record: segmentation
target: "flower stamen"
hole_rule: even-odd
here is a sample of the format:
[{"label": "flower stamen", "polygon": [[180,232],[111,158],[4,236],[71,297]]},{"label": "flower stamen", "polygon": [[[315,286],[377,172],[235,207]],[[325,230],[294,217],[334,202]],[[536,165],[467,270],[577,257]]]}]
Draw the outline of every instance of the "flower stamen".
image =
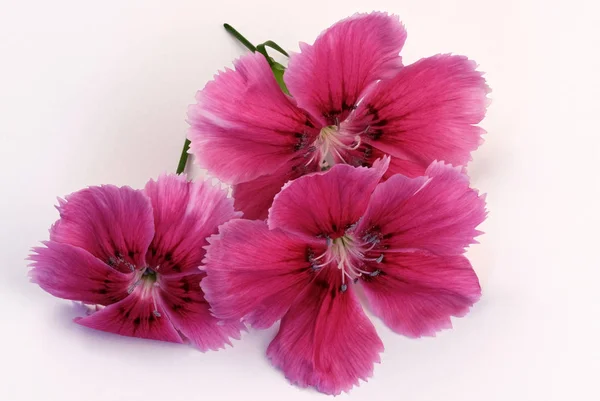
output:
[{"label": "flower stamen", "polygon": [[339,120],[336,117],[335,124],[323,127],[320,132],[311,148],[317,149],[307,165],[311,163],[315,157],[319,157],[319,165],[323,166],[327,163],[328,166],[334,165],[328,159],[334,156],[340,162],[348,164],[347,159],[343,154],[347,151],[353,151],[358,149],[362,145],[361,134],[353,135],[341,129]]},{"label": "flower stamen", "polygon": [[344,293],[347,289],[347,279],[355,284],[361,276],[376,277],[382,272],[378,269],[374,270],[370,270],[366,262],[373,263],[381,263],[384,258],[383,252],[376,257],[365,257],[381,242],[377,235],[370,234],[357,241],[353,234],[346,231],[346,235],[333,239],[326,237],[327,249],[320,255],[316,257],[309,255],[309,260],[314,271],[318,270],[326,267],[333,263],[337,269],[341,270],[341,282],[340,291]]},{"label": "flower stamen", "polygon": [[154,307],[153,314],[155,317],[161,317],[161,315],[159,311],[158,310],[156,299],[157,298],[153,296],[152,299],[153,299],[153,303]]}]

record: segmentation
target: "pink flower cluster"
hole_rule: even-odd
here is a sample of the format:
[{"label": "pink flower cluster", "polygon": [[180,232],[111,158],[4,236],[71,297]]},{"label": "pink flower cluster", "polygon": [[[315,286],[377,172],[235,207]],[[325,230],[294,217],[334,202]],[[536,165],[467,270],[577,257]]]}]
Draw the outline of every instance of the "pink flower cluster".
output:
[{"label": "pink flower cluster", "polygon": [[395,332],[411,337],[428,336],[451,326],[451,316],[464,316],[481,295],[478,279],[464,253],[480,232],[476,229],[486,216],[484,197],[471,188],[463,167],[481,142],[482,129],[476,125],[485,115],[489,90],[475,63],[462,56],[436,55],[404,67],[399,53],[407,35],[398,18],[384,13],[358,14],[335,24],[320,35],[313,45],[301,44],[301,52],[291,55],[284,77],[287,92],[283,92],[263,54],[248,54],[235,62],[235,69],[218,74],[197,96],[197,103],[189,108],[191,151],[198,163],[216,177],[233,186],[233,198],[206,181],[189,182],[184,176],[164,175],[141,190],[109,185],[84,189],[59,201],[60,219],[50,228],[50,240],[33,250],[31,279],[52,295],[94,306],[96,311],[75,321],[84,326],[124,335],[175,342],[190,342],[202,350],[215,350],[239,337],[246,324],[264,330],[280,320],[279,331],[266,350],[269,358],[295,385],[313,387],[326,394],[339,394],[371,376],[383,346],[356,293],[364,294],[367,308]]}]

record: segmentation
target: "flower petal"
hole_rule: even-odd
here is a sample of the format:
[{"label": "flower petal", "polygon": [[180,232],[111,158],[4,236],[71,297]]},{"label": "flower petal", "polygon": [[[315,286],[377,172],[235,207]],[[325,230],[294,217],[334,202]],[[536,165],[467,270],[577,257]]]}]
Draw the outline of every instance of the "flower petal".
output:
[{"label": "flower petal", "polygon": [[219,235],[211,237],[205,261],[207,277],[202,280],[202,288],[215,316],[225,320],[243,319],[256,328],[267,328],[283,316],[296,297],[315,275],[309,261],[310,253],[319,254],[325,251],[325,240],[309,242],[278,230],[269,230],[264,221],[234,220],[221,226]]},{"label": "flower petal", "polygon": [[320,236],[327,236],[333,238],[342,234],[346,228],[357,222],[365,210],[371,194],[384,174],[389,164],[389,157],[375,162],[372,168],[354,167],[347,165],[336,165],[326,172],[304,176],[288,183],[275,198],[272,207],[269,212],[268,223],[270,229],[278,228],[311,237]]},{"label": "flower petal", "polygon": [[379,353],[383,351],[383,345],[372,324],[366,316],[349,287],[344,293],[340,292],[341,278],[337,271],[322,271],[320,275],[303,291],[281,321],[279,332],[268,347],[267,354],[274,365],[282,370],[291,382],[302,387],[312,386],[324,393],[336,395],[349,390],[359,383],[359,379],[366,380],[372,375],[374,364],[380,361]]},{"label": "flower petal", "polygon": [[273,202],[274,197],[278,194],[285,183],[299,177],[304,174],[317,171],[318,162],[316,161],[303,169],[296,169],[292,171],[286,168],[258,178],[254,180],[234,185],[232,195],[234,199],[234,205],[236,209],[242,211],[245,219],[259,219],[263,220],[267,218],[269,209]]},{"label": "flower petal", "polygon": [[153,207],[155,227],[155,235],[149,248],[147,256],[148,266],[155,267],[161,275],[193,271],[197,272],[205,253],[204,246],[209,245],[205,238],[217,233],[219,225],[235,217],[239,217],[240,213],[234,212],[232,199],[228,198],[225,191],[207,181],[188,182],[185,176],[169,175],[163,175],[156,181],[149,181],[144,190],[150,199]]},{"label": "flower petal", "polygon": [[133,279],[133,273],[122,273],[110,267],[83,249],[74,246],[53,241],[44,242],[45,246],[34,248],[32,254],[29,258],[32,262],[33,269],[29,273],[32,281],[36,283],[43,289],[54,296],[90,304],[108,305],[120,301],[128,295],[127,290]]},{"label": "flower petal", "polygon": [[154,228],[151,204],[147,197],[141,192],[128,187],[117,187],[110,185],[105,185],[98,187],[90,187],[74,193],[66,197],[66,201],[61,200],[58,208],[61,217],[53,226],[50,231],[50,237],[51,241],[66,243],[86,250],[96,257],[118,270],[126,273],[132,271],[136,267],[143,267],[145,263],[145,255],[154,234]]},{"label": "flower petal", "polygon": [[188,137],[191,141],[191,151],[200,165],[218,178],[232,184],[248,181],[272,172],[287,164],[290,169],[295,165],[304,165],[304,155],[313,151],[307,147],[314,141],[319,132],[314,121],[303,111],[280,89],[266,60],[261,54],[255,53],[242,57],[235,62],[235,71],[229,69],[219,74],[197,94],[197,104],[189,107],[188,119],[191,126]]},{"label": "flower petal", "polygon": [[[138,286],[135,291],[120,302],[110,305],[86,317],[74,319],[76,323],[94,329],[113,333],[125,336],[144,338],[179,343],[183,342],[181,337],[177,332],[165,314],[165,310],[158,298],[155,305],[154,296],[147,293],[143,286]],[[156,310],[160,316],[155,315]]]},{"label": "flower petal", "polygon": [[229,338],[240,339],[240,332],[244,326],[239,321],[231,322],[221,322],[210,314],[208,302],[204,299],[204,295],[200,287],[200,282],[205,275],[204,273],[182,275],[178,277],[161,276],[159,280],[160,284],[159,292],[170,321],[180,332],[202,351],[223,349],[226,343],[231,345]]},{"label": "flower petal", "polygon": [[235,185],[232,193],[235,209],[243,212],[243,217],[247,219],[258,219],[263,220],[267,218],[268,214],[268,210],[272,205],[274,197],[281,189],[284,184],[289,180],[287,175],[278,176],[265,175],[254,180]]},{"label": "flower petal", "polygon": [[478,279],[469,262],[464,256],[440,256],[418,252],[412,253],[388,253],[377,267],[382,273],[374,277],[363,275],[364,290],[372,310],[378,316],[393,330],[408,337],[433,336],[439,330],[452,327],[450,316],[464,316],[481,295]]},{"label": "flower petal", "polygon": [[343,121],[356,105],[365,88],[377,80],[393,76],[401,66],[401,59],[399,53],[406,39],[406,32],[398,17],[378,12],[367,14],[358,14],[340,21],[322,33],[312,46],[301,43],[301,53],[291,55],[288,69],[284,76],[285,83],[300,107],[308,111],[316,118],[320,118],[322,125],[332,125],[339,121]]},{"label": "flower petal", "polygon": [[[482,141],[481,136],[483,129],[474,125],[478,123],[484,118],[488,101],[486,96],[489,91],[481,72],[476,71],[476,63],[463,56],[447,55],[439,55],[423,59],[405,67],[392,79],[379,82],[362,100],[351,119],[342,128],[356,134],[362,133],[363,141],[394,157],[418,163],[422,174],[429,164],[435,160],[442,160],[455,165],[463,165],[470,161],[470,152],[476,149]],[[410,171],[397,171],[413,176]]]},{"label": "flower petal", "polygon": [[[386,156],[386,154],[378,149],[366,143],[362,143],[355,149],[348,148],[337,150],[344,160],[339,157],[334,156],[336,163],[346,163],[355,166],[360,166],[371,167],[376,160]],[[384,180],[396,174],[402,174],[409,177],[413,177],[422,176],[424,172],[423,168],[421,164],[404,158],[396,157],[390,157],[389,166],[383,177]]]},{"label": "flower petal", "polygon": [[411,179],[401,175],[394,175],[376,188],[363,218],[357,228],[360,235],[380,238],[379,248],[387,252],[400,252],[420,250],[440,255],[455,255],[462,254],[466,246],[475,242],[474,238],[481,233],[476,228],[486,217],[484,196],[479,196],[478,192],[469,187],[468,178],[457,168],[438,162],[433,164],[425,171],[429,178],[423,177]]}]

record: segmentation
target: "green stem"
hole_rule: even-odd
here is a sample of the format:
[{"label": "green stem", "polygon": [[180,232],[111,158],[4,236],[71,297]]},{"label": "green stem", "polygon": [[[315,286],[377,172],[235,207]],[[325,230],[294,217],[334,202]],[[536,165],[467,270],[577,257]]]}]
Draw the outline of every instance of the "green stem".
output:
[{"label": "green stem", "polygon": [[181,154],[176,172],[176,174],[180,174],[184,172],[187,162],[189,154],[188,153],[189,148],[191,143],[189,139],[186,139]]},{"label": "green stem", "polygon": [[252,52],[256,52],[256,47],[242,35],[235,29],[230,25],[226,23],[223,24],[223,25],[226,31],[230,33],[233,36]]}]

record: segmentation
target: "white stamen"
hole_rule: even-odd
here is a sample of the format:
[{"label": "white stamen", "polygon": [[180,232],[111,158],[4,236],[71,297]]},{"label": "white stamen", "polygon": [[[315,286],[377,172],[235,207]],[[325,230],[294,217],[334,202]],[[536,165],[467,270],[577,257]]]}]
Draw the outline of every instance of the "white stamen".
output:
[{"label": "white stamen", "polygon": [[369,261],[373,261],[379,263],[381,263],[384,257],[384,254],[382,253],[376,258],[365,258],[362,260]]},{"label": "white stamen", "polygon": [[355,141],[356,142],[355,145],[352,146],[347,149],[354,150],[355,150],[359,148],[362,142],[360,136],[356,136]]},{"label": "white stamen", "polygon": [[[159,317],[161,317],[161,315],[159,311],[158,310],[156,298],[154,295],[151,295],[152,297],[154,308],[153,312],[154,316]],[[156,282],[153,284],[156,285]]]},{"label": "white stamen", "polygon": [[[362,145],[361,135],[365,132],[369,130],[369,127],[357,134],[356,133],[352,134],[341,129],[339,120],[336,117],[335,125],[326,126],[322,128],[314,143],[314,146],[317,150],[307,165],[314,160],[316,153],[319,153],[319,164],[323,165],[325,160],[327,160],[329,155],[334,156],[342,163],[348,164],[348,161],[341,155],[346,151],[353,151],[358,149]],[[351,141],[351,144],[347,144]],[[332,163],[327,164],[332,165]]]},{"label": "white stamen", "polygon": [[142,281],[140,277],[139,279],[130,286],[129,287],[127,291],[129,295],[130,294],[134,291],[136,286],[138,286],[141,282]]},{"label": "white stamen", "polygon": [[361,276],[376,277],[382,272],[378,269],[373,271],[366,270],[365,262],[382,263],[385,254],[381,253],[377,258],[365,257],[366,254],[374,249],[380,242],[377,236],[371,234],[368,238],[363,238],[364,242],[356,241],[352,234],[347,234],[334,240],[326,236],[327,246],[327,250],[317,257],[310,256],[309,260],[314,270],[325,268],[333,263],[340,270],[342,275],[341,280],[343,288],[347,288],[347,284],[346,277],[349,281],[356,282]]},{"label": "white stamen", "polygon": [[[324,253],[317,257],[315,258],[313,257],[312,256],[310,260],[314,262],[315,261],[317,261],[321,259],[327,255],[327,254],[325,251]],[[329,246],[329,243],[328,244]]]}]

